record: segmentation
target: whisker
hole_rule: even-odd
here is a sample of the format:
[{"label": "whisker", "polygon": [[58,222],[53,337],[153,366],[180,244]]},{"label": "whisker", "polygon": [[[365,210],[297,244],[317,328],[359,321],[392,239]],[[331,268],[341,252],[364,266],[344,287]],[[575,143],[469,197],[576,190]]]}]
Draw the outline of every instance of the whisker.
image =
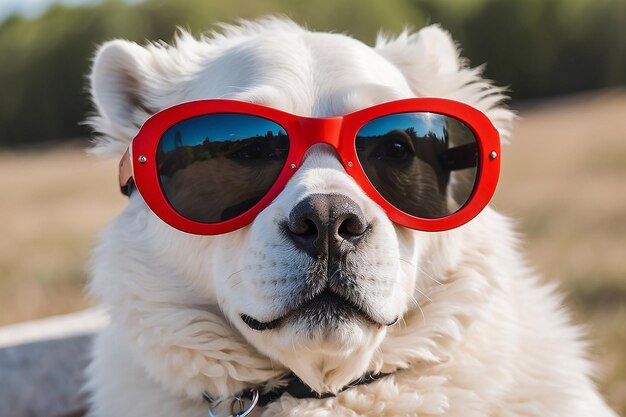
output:
[{"label": "whisker", "polygon": [[419,267],[418,266],[410,261],[405,259],[401,257],[397,258],[401,261],[405,262],[406,263],[411,266],[415,267]]},{"label": "whisker", "polygon": [[419,289],[417,288],[414,289],[417,291],[423,296],[430,302],[432,302],[432,299],[425,293]]},{"label": "whisker", "polygon": [[414,301],[421,313],[423,320],[423,325],[426,325],[426,319],[425,314],[419,302],[415,297],[411,296],[412,300]]},{"label": "whisker", "polygon": [[[410,266],[411,266],[420,270],[425,276],[433,281],[439,285],[445,285],[440,281],[438,280],[431,275],[421,266],[401,257],[397,258],[403,262],[404,262]],[[432,263],[432,261],[429,262]]]},{"label": "whisker", "polygon": [[236,271],[227,277],[227,281],[228,280],[233,277],[233,276],[242,272],[243,272],[243,269]]},{"label": "whisker", "polygon": [[[242,284],[243,280],[244,279],[240,278],[231,283],[231,288],[234,288],[239,285]],[[242,270],[240,270],[233,273],[229,276],[228,275],[227,281],[234,277],[235,275],[239,274],[244,271]]]},{"label": "whisker", "polygon": [[417,267],[425,276],[433,281],[439,285],[445,285],[439,280],[438,280],[435,278],[430,274],[422,267],[418,265]]}]

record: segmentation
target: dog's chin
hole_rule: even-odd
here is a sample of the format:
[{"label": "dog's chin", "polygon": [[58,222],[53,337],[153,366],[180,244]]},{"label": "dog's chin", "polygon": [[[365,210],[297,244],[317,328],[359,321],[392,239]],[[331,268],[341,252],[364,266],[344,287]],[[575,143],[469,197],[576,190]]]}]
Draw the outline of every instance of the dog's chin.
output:
[{"label": "dog's chin", "polygon": [[336,392],[348,383],[361,376],[367,371],[373,354],[386,334],[386,323],[378,323],[358,306],[337,295],[328,292],[324,292],[291,310],[280,318],[267,322],[261,322],[243,314],[241,319],[251,331],[245,332],[253,345],[262,352],[292,371],[312,388],[318,392]]}]

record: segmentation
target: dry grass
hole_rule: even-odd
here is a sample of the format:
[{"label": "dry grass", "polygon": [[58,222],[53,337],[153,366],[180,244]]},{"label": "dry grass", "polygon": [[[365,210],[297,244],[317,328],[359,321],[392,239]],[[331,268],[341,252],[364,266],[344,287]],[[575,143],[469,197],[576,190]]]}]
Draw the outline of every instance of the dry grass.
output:
[{"label": "dry grass", "polygon": [[102,161],[85,155],[84,151],[76,148],[63,148],[44,152],[0,153],[0,228],[2,235],[0,242],[0,324],[4,324],[78,310],[88,305],[83,296],[88,257],[98,231],[121,209],[125,201],[116,189],[116,164],[112,161]]},{"label": "dry grass", "polygon": [[[522,111],[512,145],[504,149],[504,171],[494,204],[501,211],[517,219],[529,260],[547,280],[559,280],[567,294],[567,302],[577,322],[587,324],[593,346],[592,355],[600,363],[599,380],[602,390],[618,413],[626,416],[626,258],[626,89],[605,92],[537,103]],[[124,206],[125,200],[116,189],[116,161],[103,162],[86,156],[77,148],[65,148],[42,152],[0,153],[0,231],[0,325],[81,309],[89,303],[83,297],[87,260],[98,230]]]},{"label": "dry grass", "polygon": [[598,378],[602,391],[619,414],[626,416],[626,296],[626,90],[615,90],[538,103],[522,112],[512,143],[503,153],[503,175],[494,203],[498,209],[516,219],[524,239],[524,248],[532,265],[550,281],[558,280],[567,295],[567,304],[574,313],[575,321],[586,325],[592,346],[592,355],[600,364]]}]

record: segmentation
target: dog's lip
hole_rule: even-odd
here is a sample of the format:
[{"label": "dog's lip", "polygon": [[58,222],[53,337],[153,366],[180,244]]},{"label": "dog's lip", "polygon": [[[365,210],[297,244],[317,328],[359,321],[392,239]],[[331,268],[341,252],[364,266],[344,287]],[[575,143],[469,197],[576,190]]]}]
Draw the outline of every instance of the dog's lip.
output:
[{"label": "dog's lip", "polygon": [[261,331],[270,330],[278,327],[286,316],[281,317],[267,322],[262,322],[255,319],[245,314],[241,314],[241,318],[244,323],[249,327],[254,330]]},{"label": "dog's lip", "polygon": [[338,302],[348,307],[364,319],[371,324],[390,326],[394,324],[398,321],[397,317],[389,323],[380,323],[374,319],[358,305],[352,301],[336,293],[329,289],[328,288],[301,304],[292,309],[282,316],[272,320],[265,322],[260,321],[246,314],[241,314],[240,316],[243,322],[249,327],[254,330],[261,331],[271,330],[279,327],[291,317],[308,308],[315,304],[319,304],[329,302]]}]

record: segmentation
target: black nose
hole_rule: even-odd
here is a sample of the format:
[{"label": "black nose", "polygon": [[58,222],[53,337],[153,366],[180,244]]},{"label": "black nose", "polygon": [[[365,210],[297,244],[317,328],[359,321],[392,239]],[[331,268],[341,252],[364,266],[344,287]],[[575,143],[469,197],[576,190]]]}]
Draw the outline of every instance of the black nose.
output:
[{"label": "black nose", "polygon": [[339,194],[312,194],[297,204],[290,213],[286,229],[286,234],[294,243],[298,247],[314,257],[322,255],[338,255],[353,248],[365,235],[368,230],[368,224],[359,206],[347,196]]}]

